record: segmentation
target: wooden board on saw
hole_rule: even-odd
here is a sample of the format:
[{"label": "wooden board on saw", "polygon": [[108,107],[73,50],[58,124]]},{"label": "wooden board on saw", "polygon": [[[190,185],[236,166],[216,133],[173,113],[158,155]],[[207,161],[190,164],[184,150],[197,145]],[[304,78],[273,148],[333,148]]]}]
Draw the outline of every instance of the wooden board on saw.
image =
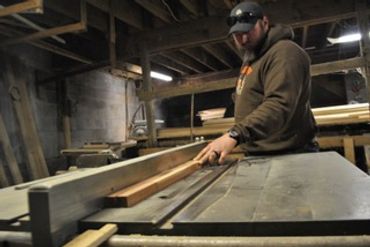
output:
[{"label": "wooden board on saw", "polygon": [[182,164],[138,183],[123,189],[110,195],[105,198],[106,205],[114,207],[130,207],[149,197],[150,196],[183,178],[184,178],[200,168],[201,165],[199,161],[189,161]]}]

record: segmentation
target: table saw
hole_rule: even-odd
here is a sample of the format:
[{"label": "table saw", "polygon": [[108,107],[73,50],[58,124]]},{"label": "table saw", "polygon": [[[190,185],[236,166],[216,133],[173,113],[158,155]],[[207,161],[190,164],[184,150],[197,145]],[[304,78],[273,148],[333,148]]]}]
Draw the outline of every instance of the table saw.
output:
[{"label": "table saw", "polygon": [[118,233],[108,240],[107,246],[223,246],[227,245],[240,246],[285,246],[289,243],[294,246],[370,246],[370,177],[335,152],[313,153],[258,157],[247,157],[237,162],[230,162],[222,166],[205,166],[183,179],[156,193],[132,207],[125,208],[119,207],[111,208],[104,205],[104,197],[120,189],[150,177],[164,170],[192,159],[207,143],[201,142],[178,147],[103,167],[73,172],[18,185],[0,190],[0,243],[19,243],[36,246],[59,246],[67,242],[75,235],[87,229],[96,229],[107,223],[115,223],[118,227]]}]

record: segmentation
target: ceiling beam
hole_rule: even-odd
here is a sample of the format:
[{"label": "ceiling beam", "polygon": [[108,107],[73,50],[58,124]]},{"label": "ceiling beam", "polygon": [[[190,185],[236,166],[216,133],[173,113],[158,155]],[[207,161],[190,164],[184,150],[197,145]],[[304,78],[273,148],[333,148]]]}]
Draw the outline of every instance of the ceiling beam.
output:
[{"label": "ceiling beam", "polygon": [[[32,45],[33,46],[46,50],[52,53],[60,55],[85,64],[92,64],[94,61],[90,59],[84,57],[78,54],[72,52],[68,50],[61,48],[58,46],[40,40],[38,41],[29,41],[28,43]],[[21,35],[21,33],[17,31],[11,30],[4,27],[0,27],[0,32],[5,35],[9,37],[14,37],[14,35]]]},{"label": "ceiling beam", "polygon": [[237,55],[241,60],[243,57],[240,51],[235,47],[230,40],[226,40],[225,43],[229,48],[229,49],[233,51],[235,55]]},{"label": "ceiling beam", "polygon": [[164,8],[164,4],[163,7],[159,7],[162,5],[157,3],[161,1],[155,1],[155,4],[153,1],[149,0],[135,0],[135,2],[152,14],[160,19],[166,23],[168,23],[172,22],[172,18],[168,11]]},{"label": "ceiling beam", "polygon": [[[44,2],[44,7],[52,10],[74,20],[80,20],[80,10],[78,6],[80,1],[70,0],[53,0]],[[94,8],[87,3],[86,9],[87,7],[87,23],[88,25],[97,29],[102,32],[107,33],[108,31],[109,21],[107,17],[98,9]],[[106,1],[108,5],[108,3],[110,2]],[[125,2],[127,1],[122,1]]]},{"label": "ceiling beam", "polygon": [[43,1],[41,0],[26,0],[26,1],[8,6],[0,8],[0,17],[1,17],[9,15],[19,13],[26,11],[33,11],[36,13],[42,13],[43,9]]},{"label": "ceiling beam", "polygon": [[[184,85],[155,89],[151,94],[146,93],[142,91],[138,91],[137,94],[140,100],[146,100],[156,98],[162,98],[186,95],[194,93],[200,93],[220,90],[235,87],[235,82],[237,78],[237,74],[234,77],[224,78],[212,81],[205,82],[206,79],[199,80],[193,83],[189,83]],[[356,57],[354,58],[320,64],[311,65],[311,74],[312,76],[332,73],[344,70],[347,70],[364,66],[365,62],[364,58],[360,57]],[[237,72],[239,70],[234,70]]]},{"label": "ceiling beam", "polygon": [[188,69],[188,68],[173,61],[163,56],[159,55],[157,55],[154,62],[154,60],[151,61],[154,63],[156,63],[165,67],[171,70],[175,71],[179,73],[183,76],[187,74],[191,74],[192,72],[192,70]]},{"label": "ceiling beam", "polygon": [[198,73],[202,73],[208,70],[204,68],[204,65],[198,63],[191,58],[180,51],[174,51],[176,52],[166,53],[162,53],[161,55],[170,59],[171,60],[175,61],[175,62],[184,66]]},{"label": "ceiling beam", "polygon": [[229,68],[234,68],[232,59],[228,56],[227,52],[223,49],[219,49],[215,47],[218,44],[210,45],[212,44],[208,44],[206,45],[202,45],[202,46],[205,50],[224,64],[225,66]]},{"label": "ceiling beam", "polygon": [[[111,4],[112,4],[112,9],[113,13],[112,13],[115,17],[123,22],[140,30],[144,30],[144,25],[143,21],[141,17],[142,16],[140,7],[131,3],[130,1],[125,1],[113,0]],[[105,0],[87,0],[88,3],[101,10],[107,13],[109,13],[110,5],[109,6],[109,1]]]},{"label": "ceiling beam", "polygon": [[223,65],[221,65],[223,64],[213,57],[212,57],[202,49],[198,47],[194,48],[192,48],[182,49],[182,53],[183,52],[197,61],[210,69],[214,71],[218,71],[222,69]]},{"label": "ceiling beam", "polygon": [[187,10],[192,14],[195,16],[199,16],[199,12],[200,12],[198,3],[196,1],[192,0],[180,0],[180,2],[185,8]]},{"label": "ceiling beam", "polygon": [[304,25],[306,26],[303,26],[302,41],[301,44],[302,48],[306,48],[307,43],[307,39],[309,26],[308,25]]},{"label": "ceiling beam", "polygon": [[[176,49],[213,42],[221,41],[226,39],[228,32],[228,28],[224,19],[228,15],[228,11],[223,13],[219,13],[219,16],[212,16],[165,27],[151,30],[140,33],[129,38],[129,43],[124,54],[126,57],[137,56],[139,50],[139,46],[134,44],[139,40],[145,40],[149,45],[147,46],[151,53],[155,53],[167,50]],[[291,5],[291,0],[283,0],[267,4],[263,4],[267,13],[276,13],[270,15],[274,23],[280,23],[289,24],[296,28],[308,25],[314,25],[322,23],[332,22],[337,20],[355,17],[355,11],[353,1],[338,0],[324,1],[319,0],[303,1],[297,1],[294,5],[294,10]],[[287,13],[283,15],[279,14],[282,12]],[[297,13],[304,13],[300,14],[297,19]]]}]

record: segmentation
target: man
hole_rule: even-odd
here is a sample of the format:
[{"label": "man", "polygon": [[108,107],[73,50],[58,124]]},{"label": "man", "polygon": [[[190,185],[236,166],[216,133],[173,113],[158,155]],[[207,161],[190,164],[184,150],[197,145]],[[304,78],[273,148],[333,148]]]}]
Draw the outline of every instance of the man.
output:
[{"label": "man", "polygon": [[318,146],[314,140],[316,127],[309,101],[311,89],[310,72],[310,60],[306,52],[292,41],[293,33],[292,28],[281,25],[269,25],[269,19],[264,14],[262,9],[256,2],[242,2],[233,8],[227,22],[230,27],[229,35],[232,35],[235,45],[245,54],[236,87],[235,116],[235,125],[225,134],[212,142],[198,154],[195,160],[199,160],[203,163],[207,161],[212,162],[217,160],[221,165],[224,161],[226,156],[238,145],[249,155],[268,155],[318,151]]}]

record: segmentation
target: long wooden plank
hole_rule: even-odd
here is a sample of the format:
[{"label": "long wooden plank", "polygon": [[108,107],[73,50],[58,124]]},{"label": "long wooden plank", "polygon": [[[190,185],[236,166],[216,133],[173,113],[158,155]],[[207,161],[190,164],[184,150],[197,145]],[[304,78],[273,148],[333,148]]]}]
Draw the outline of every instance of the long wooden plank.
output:
[{"label": "long wooden plank", "polygon": [[128,187],[120,191],[114,193],[106,197],[106,201],[107,205],[116,206],[130,207],[134,205],[148,197],[172,184],[181,179],[189,175],[199,168],[201,164],[199,161],[189,161],[169,170],[138,183]]},{"label": "long wooden plank", "polygon": [[0,9],[0,17],[9,15],[22,12],[29,10],[36,10],[37,12],[41,12],[42,10],[42,1],[38,0],[26,0],[25,2],[14,4],[4,8]]},{"label": "long wooden plank", "polygon": [[62,246],[66,247],[96,247],[98,246],[107,240],[116,232],[117,232],[118,228],[116,224],[106,224],[101,228],[97,230],[88,230],[78,236],[68,243]]},{"label": "long wooden plank", "polygon": [[70,24],[63,26],[56,27],[34,33],[21,37],[7,40],[0,44],[2,46],[3,46],[20,43],[33,41],[39,39],[50,37],[55,35],[59,35],[65,33],[86,31],[87,27],[85,23],[80,22],[78,23]]},{"label": "long wooden plank", "polygon": [[[318,137],[317,140],[318,141],[321,148],[328,148],[339,147],[343,147],[343,139],[347,138],[350,136],[331,136],[329,137]],[[354,135],[356,136],[351,136],[349,137],[353,139],[354,143],[354,146],[359,146],[370,145],[370,136],[364,135]]]},{"label": "long wooden plank", "polygon": [[19,122],[23,140],[25,144],[27,159],[28,157],[28,163],[27,163],[31,178],[36,179],[45,177],[49,176],[49,173],[41,145],[31,108],[31,104],[28,96],[27,89],[25,82],[23,79],[16,81],[11,73],[12,73],[12,69],[8,68],[9,78],[11,82],[10,92],[18,121]]},{"label": "long wooden plank", "polygon": [[0,188],[2,187],[6,187],[10,185],[9,181],[6,175],[4,167],[1,158],[0,161]]},{"label": "long wooden plank", "polygon": [[10,141],[1,113],[0,114],[0,143],[3,150],[6,161],[15,184],[18,184],[23,182],[23,180],[16,158],[12,149]]}]

